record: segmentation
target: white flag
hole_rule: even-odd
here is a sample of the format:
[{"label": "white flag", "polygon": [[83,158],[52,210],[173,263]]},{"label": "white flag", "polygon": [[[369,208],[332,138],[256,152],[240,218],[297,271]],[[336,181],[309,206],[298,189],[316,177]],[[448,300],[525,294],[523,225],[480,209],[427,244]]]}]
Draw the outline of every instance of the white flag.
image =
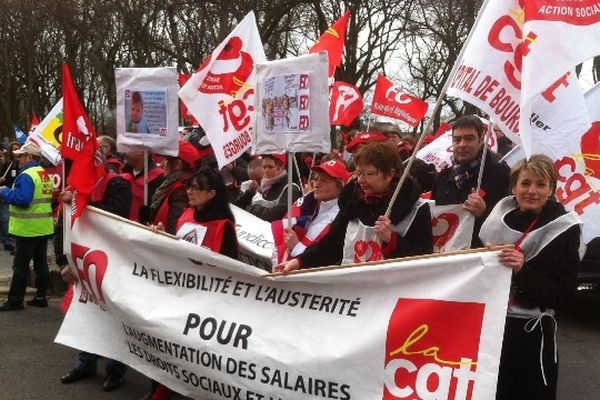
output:
[{"label": "white flag", "polygon": [[[503,132],[514,142],[523,146],[527,156],[540,151],[536,144],[547,140],[548,135],[562,135],[589,129],[589,119],[583,105],[583,96],[577,80],[568,71],[581,61],[568,52],[569,61],[564,61],[561,46],[576,47],[571,35],[559,36],[545,29],[547,23],[557,25],[557,21],[539,21],[529,15],[536,8],[533,1],[525,1],[525,11],[516,0],[500,2],[491,1],[482,7],[472,35],[457,69],[457,73],[451,79],[448,94],[472,103],[490,115],[491,119],[500,125]],[[569,25],[569,29],[590,34],[592,26]],[[551,42],[553,50],[549,52],[547,45],[537,46],[540,41],[544,43]],[[540,7],[539,3],[554,3],[550,1],[541,0],[536,3]],[[596,47],[596,54],[600,54],[600,47]],[[528,23],[523,24],[527,15]],[[559,58],[561,63],[554,64]],[[570,9],[576,6],[564,6]]]},{"label": "white flag", "polygon": [[236,159],[251,146],[254,115],[254,101],[256,86],[255,64],[265,62],[266,58],[255,20],[254,12],[250,12],[204,62],[196,72],[179,91],[179,96],[204,129],[213,148],[220,169]]}]

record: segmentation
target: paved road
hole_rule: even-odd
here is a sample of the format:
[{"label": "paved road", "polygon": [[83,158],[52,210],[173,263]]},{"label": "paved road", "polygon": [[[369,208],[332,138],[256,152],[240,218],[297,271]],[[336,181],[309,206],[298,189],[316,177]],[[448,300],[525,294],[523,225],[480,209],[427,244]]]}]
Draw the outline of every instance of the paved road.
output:
[{"label": "paved road", "polygon": [[[102,391],[104,361],[99,363],[99,375],[94,378],[68,385],[61,385],[59,377],[73,367],[78,351],[53,343],[63,317],[58,309],[59,297],[52,297],[48,310],[30,307],[22,311],[0,313],[0,400],[74,399],[109,399],[113,400],[126,399],[140,399],[147,393],[149,385],[148,380],[135,371],[129,369],[126,383],[114,392],[107,393]],[[559,322],[560,375],[558,400],[597,400],[600,396],[600,301],[583,303],[571,315],[563,315]],[[7,252],[0,251],[0,279],[10,271],[10,258]]]}]

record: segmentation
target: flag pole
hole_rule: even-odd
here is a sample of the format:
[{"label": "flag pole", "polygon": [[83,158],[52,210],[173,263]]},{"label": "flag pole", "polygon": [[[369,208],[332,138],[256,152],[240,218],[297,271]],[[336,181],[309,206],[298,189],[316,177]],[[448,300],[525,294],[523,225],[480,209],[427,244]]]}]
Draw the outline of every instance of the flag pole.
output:
[{"label": "flag pole", "polygon": [[292,167],[292,163],[289,158],[294,156],[294,153],[288,151],[287,153],[288,161],[287,165],[288,169],[288,173],[287,194],[287,227],[291,229],[292,211],[292,184],[293,186],[292,177],[293,172]]},{"label": "flag pole", "polygon": [[[433,117],[437,114],[441,107],[443,99],[444,99],[451,81],[456,72],[474,32],[479,22],[481,13],[486,7],[490,0],[485,0],[481,7],[477,18],[459,54],[453,67],[448,76],[431,114],[432,118],[429,119],[415,146],[415,149],[420,149],[427,131],[428,133],[431,128],[433,123]],[[391,213],[392,207],[398,195],[400,189],[408,176],[410,170],[415,160],[417,151],[413,150],[413,151],[405,167],[399,182],[391,198],[386,211],[384,215],[388,218]]]},{"label": "flag pole", "polygon": [[294,166],[296,171],[300,186],[303,197],[305,193],[304,191],[304,187],[302,181],[302,177],[300,172],[298,163],[296,158],[294,155],[293,160]]},{"label": "flag pole", "polygon": [[482,153],[482,157],[479,170],[476,192],[479,193],[479,192],[481,185],[483,174],[484,167],[486,160],[488,152],[488,144],[492,127],[491,126],[492,122],[490,121],[489,120],[488,127],[488,128],[485,135]]},{"label": "flag pole", "polygon": [[143,205],[146,206],[148,205],[148,165],[149,167],[148,158],[148,151],[145,147],[144,150],[144,197],[144,201]]}]

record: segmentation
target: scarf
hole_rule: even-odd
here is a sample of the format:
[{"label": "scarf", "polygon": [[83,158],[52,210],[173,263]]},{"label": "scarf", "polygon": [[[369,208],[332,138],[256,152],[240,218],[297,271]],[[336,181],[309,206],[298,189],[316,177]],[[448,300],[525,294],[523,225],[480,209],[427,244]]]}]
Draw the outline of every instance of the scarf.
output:
[{"label": "scarf", "polygon": [[459,189],[462,189],[473,176],[478,176],[479,171],[481,162],[481,153],[479,153],[476,158],[467,165],[463,165],[454,163],[453,167],[453,178],[454,182]]},{"label": "scarf", "polygon": [[185,183],[189,178],[189,173],[185,171],[178,171],[166,177],[162,184],[158,187],[152,197],[150,207],[153,216],[156,213],[165,199],[169,194],[173,186],[178,182]]},{"label": "scarf", "polygon": [[267,178],[263,177],[261,181],[261,185],[260,190],[263,195],[267,194],[274,184],[278,183],[279,181],[283,179],[287,176],[287,172],[283,170],[281,174],[274,178]]}]

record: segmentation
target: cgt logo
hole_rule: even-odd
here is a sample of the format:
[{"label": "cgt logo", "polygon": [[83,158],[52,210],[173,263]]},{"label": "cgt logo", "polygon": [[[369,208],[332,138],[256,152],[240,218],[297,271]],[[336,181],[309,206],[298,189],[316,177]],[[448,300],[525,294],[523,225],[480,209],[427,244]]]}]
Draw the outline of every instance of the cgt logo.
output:
[{"label": "cgt logo", "polygon": [[78,273],[79,282],[82,286],[81,291],[80,302],[87,303],[88,300],[99,305],[103,310],[105,307],[105,300],[102,291],[102,284],[108,265],[108,257],[103,251],[97,250],[91,250],[87,247],[72,243],[71,246],[71,254]]},{"label": "cgt logo", "polygon": [[471,399],[477,367],[477,359],[484,308],[485,304],[416,299],[399,299],[391,317],[387,332],[383,400],[407,399],[440,400],[464,400]]}]

